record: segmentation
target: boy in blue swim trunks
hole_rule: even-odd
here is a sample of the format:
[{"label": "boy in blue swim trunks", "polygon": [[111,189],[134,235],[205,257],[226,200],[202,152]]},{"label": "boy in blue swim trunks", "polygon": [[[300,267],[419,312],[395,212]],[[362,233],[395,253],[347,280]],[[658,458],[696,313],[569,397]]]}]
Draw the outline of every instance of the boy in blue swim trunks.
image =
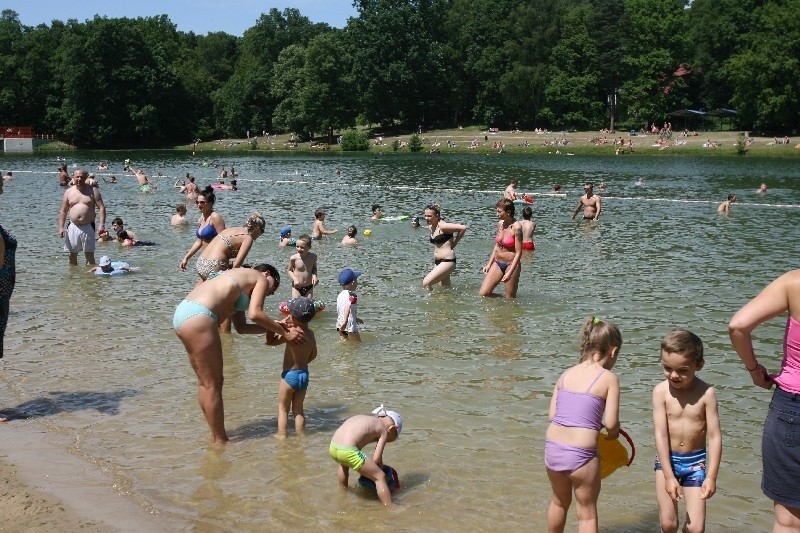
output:
[{"label": "boy in blue swim trunks", "polygon": [[312,300],[305,297],[292,298],[287,303],[289,317],[283,321],[289,328],[296,327],[302,331],[306,339],[304,343],[286,343],[286,339],[281,335],[268,331],[266,335],[266,344],[273,346],[285,343],[283,370],[279,387],[278,426],[278,437],[285,437],[288,424],[288,414],[291,409],[294,416],[296,433],[302,433],[305,426],[304,401],[309,381],[308,364],[317,357],[317,347],[314,332],[308,328],[308,323],[314,316],[316,311]]},{"label": "boy in blue swim trunks", "polygon": [[[402,418],[397,412],[386,410],[383,405],[373,410],[372,415],[356,415],[346,420],[334,433],[329,448],[329,456],[339,464],[338,475],[339,485],[347,489],[349,469],[352,469],[375,482],[378,496],[381,502],[388,507],[392,506],[391,495],[383,468],[383,451],[386,443],[393,442],[398,438],[403,426]],[[368,444],[377,442],[372,458],[366,456],[361,450]]]},{"label": "boy in blue swim trunks", "polygon": [[653,390],[653,413],[657,458],[655,464],[656,486],[661,532],[677,532],[679,527],[678,512],[678,501],[684,497],[686,505],[686,516],[684,530],[705,531],[706,500],[714,495],[721,456],[722,440],[715,389],[695,375],[704,365],[702,340],[687,330],[675,330],[665,336],[661,344],[661,363],[666,380],[658,384]]}]

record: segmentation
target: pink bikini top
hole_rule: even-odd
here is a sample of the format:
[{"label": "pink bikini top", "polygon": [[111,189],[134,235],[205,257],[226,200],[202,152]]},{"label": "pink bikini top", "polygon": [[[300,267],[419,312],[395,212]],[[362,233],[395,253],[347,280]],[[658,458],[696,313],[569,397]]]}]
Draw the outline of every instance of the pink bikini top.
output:
[{"label": "pink bikini top", "polygon": [[607,370],[602,369],[583,393],[570,391],[563,388],[564,374],[559,381],[556,405],[556,412],[552,422],[558,426],[584,428],[599,431],[602,427],[602,418],[606,403],[604,399],[588,393],[598,380]]},{"label": "pink bikini top", "polygon": [[515,249],[515,237],[513,233],[509,235],[504,238],[502,236],[502,232],[499,232],[496,237],[496,242],[501,245],[507,248],[511,249]]},{"label": "pink bikini top", "polygon": [[781,369],[778,375],[774,377],[774,380],[782,390],[795,394],[800,394],[800,323],[791,316],[787,319],[783,347],[784,356],[781,365]]}]

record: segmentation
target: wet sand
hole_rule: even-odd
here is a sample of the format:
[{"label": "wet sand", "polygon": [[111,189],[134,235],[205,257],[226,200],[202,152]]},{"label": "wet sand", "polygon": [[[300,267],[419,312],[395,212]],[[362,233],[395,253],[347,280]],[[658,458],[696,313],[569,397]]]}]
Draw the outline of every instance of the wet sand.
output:
[{"label": "wet sand", "polygon": [[104,475],[101,467],[86,462],[70,454],[56,444],[60,437],[49,431],[36,420],[13,420],[0,425],[0,531],[35,531],[39,532],[60,531],[106,532],[111,531],[167,531],[165,517],[156,517],[127,496],[115,493],[111,476]]}]

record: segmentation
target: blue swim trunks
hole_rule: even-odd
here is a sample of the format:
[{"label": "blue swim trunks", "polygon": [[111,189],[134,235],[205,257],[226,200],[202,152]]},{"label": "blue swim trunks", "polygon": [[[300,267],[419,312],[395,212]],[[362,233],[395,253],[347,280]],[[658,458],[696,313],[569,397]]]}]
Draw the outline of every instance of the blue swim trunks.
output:
[{"label": "blue swim trunks", "polygon": [[293,389],[296,391],[303,391],[308,388],[309,378],[309,373],[307,369],[293,369],[291,370],[284,370],[281,375],[282,379]]},{"label": "blue swim trunks", "polygon": [[[680,486],[685,487],[701,487],[706,477],[706,449],[683,453],[671,452],[671,461],[674,474]],[[654,470],[662,470],[661,464],[656,457]]]}]

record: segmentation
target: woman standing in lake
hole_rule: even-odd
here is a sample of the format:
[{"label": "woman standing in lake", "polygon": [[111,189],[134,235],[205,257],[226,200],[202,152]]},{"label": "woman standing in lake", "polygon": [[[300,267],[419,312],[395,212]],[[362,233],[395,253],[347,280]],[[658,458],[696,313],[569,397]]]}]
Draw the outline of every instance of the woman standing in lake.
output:
[{"label": "woman standing in lake", "polygon": [[[0,358],[4,356],[3,349],[4,335],[6,328],[10,307],[10,300],[15,284],[15,254],[17,246],[17,240],[0,225]],[[3,195],[3,186],[4,180],[0,179],[0,195]],[[1,416],[0,421],[5,421]]]},{"label": "woman standing in lake", "polygon": [[[190,249],[181,261],[179,266],[182,271],[185,271],[189,260],[196,252],[209,243],[220,233],[225,230],[225,223],[221,215],[214,211],[215,196],[212,189],[209,185],[204,191],[197,196],[196,204],[201,214],[196,232],[196,240]],[[201,275],[201,279],[206,279]]]},{"label": "woman standing in lake", "polygon": [[456,258],[454,249],[466,232],[467,226],[443,221],[441,219],[441,211],[439,206],[434,204],[426,207],[424,213],[425,219],[430,231],[430,243],[434,245],[434,267],[424,279],[422,284],[424,288],[429,288],[438,282],[445,287],[450,287],[450,276],[456,267]]},{"label": "woman standing in lake", "polygon": [[504,297],[509,298],[516,298],[521,269],[520,261],[522,249],[522,231],[520,223],[514,219],[515,209],[513,201],[506,199],[501,199],[496,205],[496,211],[498,219],[497,234],[495,240],[495,244],[489,259],[483,270],[485,277],[479,292],[480,296],[494,296],[493,290],[502,281],[505,285]]}]

